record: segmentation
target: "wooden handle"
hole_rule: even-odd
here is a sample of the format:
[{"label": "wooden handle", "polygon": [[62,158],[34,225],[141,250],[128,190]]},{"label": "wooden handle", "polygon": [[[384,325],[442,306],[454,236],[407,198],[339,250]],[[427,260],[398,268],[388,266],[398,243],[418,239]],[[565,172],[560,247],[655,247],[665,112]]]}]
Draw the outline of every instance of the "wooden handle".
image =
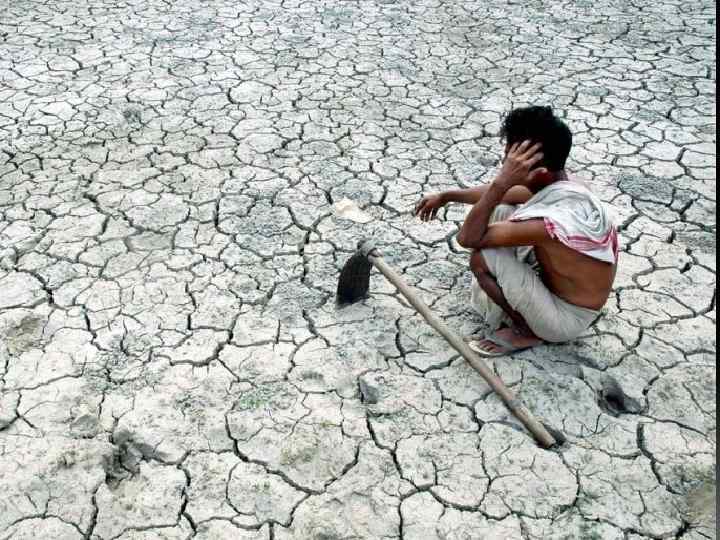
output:
[{"label": "wooden handle", "polygon": [[449,329],[430,309],[393,269],[378,255],[376,250],[368,254],[368,258],[379,271],[390,281],[435,330],[445,338],[452,347],[460,353],[463,357],[483,378],[493,390],[501,398],[508,408],[533,435],[543,447],[548,448],[556,445],[556,440],[546,429],[516,397],[514,393],[506,387],[502,380],[492,372],[474,351],[456,334]]}]

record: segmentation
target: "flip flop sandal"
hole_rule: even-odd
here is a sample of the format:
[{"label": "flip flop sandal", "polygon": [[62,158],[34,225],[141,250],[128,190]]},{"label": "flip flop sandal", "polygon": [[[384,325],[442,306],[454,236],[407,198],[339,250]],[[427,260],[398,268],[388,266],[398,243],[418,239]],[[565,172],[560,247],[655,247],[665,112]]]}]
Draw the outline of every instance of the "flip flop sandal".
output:
[{"label": "flip flop sandal", "polygon": [[[494,358],[506,356],[525,350],[532,348],[534,346],[529,346],[517,347],[500,337],[495,335],[490,335],[480,340],[469,342],[468,346],[480,356],[488,358]],[[487,341],[496,346],[501,347],[506,350],[493,352],[483,349],[481,343],[483,341]]]},{"label": "flip flop sandal", "polygon": [[[482,341],[486,339],[486,334],[482,333],[482,329],[478,329],[478,331],[471,334],[465,335],[462,336],[463,341],[468,344],[475,341]],[[509,327],[503,324],[496,330],[492,330],[492,333]]]},{"label": "flip flop sandal", "polygon": [[463,341],[468,344],[477,341],[481,341],[485,339],[483,334],[482,336],[479,332],[474,334],[462,336]]}]

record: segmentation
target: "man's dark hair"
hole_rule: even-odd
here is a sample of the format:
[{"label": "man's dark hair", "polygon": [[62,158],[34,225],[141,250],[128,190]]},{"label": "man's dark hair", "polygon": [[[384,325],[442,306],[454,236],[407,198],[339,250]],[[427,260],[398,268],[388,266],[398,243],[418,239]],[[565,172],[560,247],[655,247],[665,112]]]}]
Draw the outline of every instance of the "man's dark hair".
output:
[{"label": "man's dark hair", "polygon": [[501,128],[500,135],[510,145],[527,140],[542,144],[541,152],[545,155],[539,166],[544,166],[552,171],[558,171],[564,169],[572,144],[572,133],[566,124],[554,114],[552,108],[548,106],[531,106],[529,107],[517,108],[508,113],[504,120]]}]

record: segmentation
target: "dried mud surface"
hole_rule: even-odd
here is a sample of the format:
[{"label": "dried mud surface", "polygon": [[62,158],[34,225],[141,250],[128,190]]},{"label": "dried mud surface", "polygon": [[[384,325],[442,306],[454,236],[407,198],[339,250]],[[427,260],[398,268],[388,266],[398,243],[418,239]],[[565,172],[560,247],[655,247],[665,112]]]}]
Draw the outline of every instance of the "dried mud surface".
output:
[{"label": "dried mud surface", "polygon": [[[709,539],[715,537],[715,16],[713,2],[398,0],[322,1],[0,0],[0,539],[238,539],[242,540]],[[568,442],[552,452],[538,448],[476,374],[421,320],[383,279],[373,276],[371,298],[339,311],[333,301],[339,270],[361,237],[375,237],[388,260],[454,330],[467,335],[483,328],[468,306],[470,271],[454,236],[467,208],[451,206],[436,223],[420,224],[409,214],[422,193],[490,181],[499,158],[498,121],[512,106],[545,102],[560,110],[576,134],[571,166],[612,207],[621,225],[622,253],[616,288],[597,324],[577,343],[542,348],[494,361],[493,368],[544,421],[565,433]],[[350,198],[366,212],[338,212]]]}]

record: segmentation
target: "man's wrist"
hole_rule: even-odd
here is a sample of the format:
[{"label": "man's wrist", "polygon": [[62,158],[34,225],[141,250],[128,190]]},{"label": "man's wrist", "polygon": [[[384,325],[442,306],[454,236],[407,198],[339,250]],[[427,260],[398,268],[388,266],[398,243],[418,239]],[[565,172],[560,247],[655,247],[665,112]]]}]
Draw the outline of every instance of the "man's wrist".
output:
[{"label": "man's wrist", "polygon": [[497,193],[502,197],[514,185],[506,179],[502,177],[498,177],[489,185],[489,191],[493,191]]}]

